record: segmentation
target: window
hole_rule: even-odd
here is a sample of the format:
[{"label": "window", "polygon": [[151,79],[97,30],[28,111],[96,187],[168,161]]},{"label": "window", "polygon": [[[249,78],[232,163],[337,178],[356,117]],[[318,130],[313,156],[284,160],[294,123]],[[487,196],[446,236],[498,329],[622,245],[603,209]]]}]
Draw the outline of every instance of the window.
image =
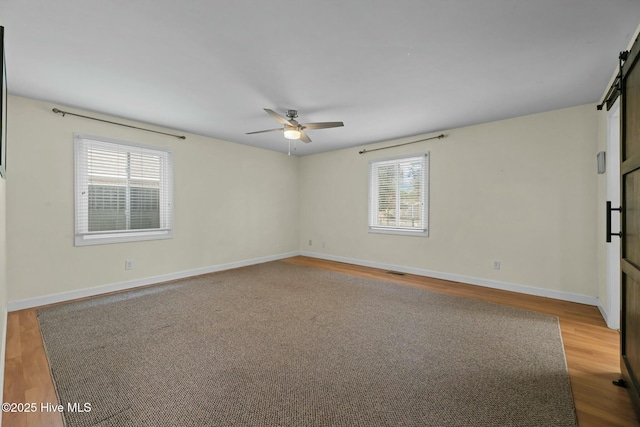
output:
[{"label": "window", "polygon": [[374,232],[428,236],[428,153],[424,155],[370,162],[369,181],[369,231]]},{"label": "window", "polygon": [[76,134],[75,142],[75,246],[110,243],[172,238],[172,155],[171,150],[108,140]]}]

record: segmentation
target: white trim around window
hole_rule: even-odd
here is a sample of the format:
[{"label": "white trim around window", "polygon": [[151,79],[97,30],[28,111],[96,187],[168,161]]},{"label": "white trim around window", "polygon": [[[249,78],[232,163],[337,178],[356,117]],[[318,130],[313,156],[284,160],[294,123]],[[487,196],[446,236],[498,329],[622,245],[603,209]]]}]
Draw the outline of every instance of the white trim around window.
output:
[{"label": "white trim around window", "polygon": [[170,149],[149,146],[85,135],[74,134],[75,165],[75,245],[79,246],[173,238],[172,216],[173,218],[172,153]]},{"label": "white trim around window", "polygon": [[429,152],[419,155],[373,160],[369,162],[369,232],[417,236],[428,236],[429,174]]}]

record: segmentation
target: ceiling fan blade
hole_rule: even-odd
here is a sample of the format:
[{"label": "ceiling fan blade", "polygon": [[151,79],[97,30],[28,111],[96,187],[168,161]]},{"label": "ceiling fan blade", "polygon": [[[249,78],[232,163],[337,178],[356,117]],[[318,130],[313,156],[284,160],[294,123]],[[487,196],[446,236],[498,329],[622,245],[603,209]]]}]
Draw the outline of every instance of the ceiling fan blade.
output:
[{"label": "ceiling fan blade", "polygon": [[310,123],[300,124],[300,126],[304,129],[318,129],[329,128],[340,127],[344,126],[344,122],[320,122],[316,123]]},{"label": "ceiling fan blade", "polygon": [[257,131],[245,133],[248,134],[253,134],[269,132],[278,131],[282,131],[282,128],[274,128],[276,129],[272,129]]},{"label": "ceiling fan blade", "polygon": [[297,124],[292,122],[281,116],[272,110],[270,109],[265,108],[264,110],[276,120],[280,123],[284,125],[297,126]]},{"label": "ceiling fan blade", "polygon": [[311,140],[301,129],[300,131],[300,140],[301,140],[306,143],[310,143],[311,141]]}]

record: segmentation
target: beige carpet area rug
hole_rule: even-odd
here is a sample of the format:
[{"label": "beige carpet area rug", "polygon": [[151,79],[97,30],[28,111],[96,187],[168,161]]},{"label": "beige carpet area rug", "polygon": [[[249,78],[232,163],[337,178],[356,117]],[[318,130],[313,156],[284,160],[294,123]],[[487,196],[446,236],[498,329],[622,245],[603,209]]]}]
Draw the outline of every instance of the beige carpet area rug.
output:
[{"label": "beige carpet area rug", "polygon": [[276,261],[132,291],[39,309],[37,314],[60,403],[90,404],[90,411],[65,411],[64,420],[68,427],[105,426],[503,426],[576,426],[575,410],[557,318],[524,310]]}]

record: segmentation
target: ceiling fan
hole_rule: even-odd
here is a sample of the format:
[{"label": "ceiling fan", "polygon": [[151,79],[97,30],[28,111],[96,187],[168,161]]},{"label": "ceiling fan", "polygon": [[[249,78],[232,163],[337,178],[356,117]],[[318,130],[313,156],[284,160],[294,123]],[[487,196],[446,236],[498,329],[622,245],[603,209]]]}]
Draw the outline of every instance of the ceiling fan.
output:
[{"label": "ceiling fan", "polygon": [[287,110],[286,114],[286,118],[269,109],[263,109],[278,122],[283,125],[283,127],[271,129],[252,132],[246,134],[253,134],[277,131],[283,131],[284,137],[291,140],[296,140],[300,139],[307,144],[312,141],[304,131],[306,129],[319,129],[339,127],[344,126],[343,122],[328,122],[306,123],[298,123],[296,120],[298,114],[297,110]]}]

